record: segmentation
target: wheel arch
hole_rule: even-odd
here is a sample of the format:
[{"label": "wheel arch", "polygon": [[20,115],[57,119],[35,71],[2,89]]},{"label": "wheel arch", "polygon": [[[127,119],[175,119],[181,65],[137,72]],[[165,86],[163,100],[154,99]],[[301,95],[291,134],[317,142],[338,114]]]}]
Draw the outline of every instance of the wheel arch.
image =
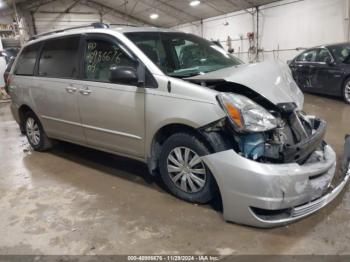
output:
[{"label": "wheel arch", "polygon": [[22,134],[24,131],[24,118],[26,113],[29,112],[33,112],[37,117],[37,115],[33,109],[29,106],[26,104],[21,105],[18,109],[19,123]]},{"label": "wheel arch", "polygon": [[160,153],[162,146],[168,137],[176,133],[188,133],[194,135],[204,143],[208,145],[204,138],[197,129],[192,126],[185,124],[172,123],[168,123],[157,130],[153,136],[149,149],[147,153],[147,163],[149,170],[152,175],[157,175],[158,161]]},{"label": "wheel arch", "polygon": [[350,80],[350,72],[344,76],[342,81],[341,84],[341,90],[343,93],[343,89],[345,86],[346,82]]},{"label": "wheel arch", "polygon": [[[179,133],[187,133],[193,135],[198,139],[208,148],[211,153],[222,151],[228,148],[227,144],[224,139],[217,133],[206,133],[203,127],[197,128],[187,124],[169,123],[160,128],[156,131],[153,137],[147,153],[147,163],[149,170],[152,175],[158,175],[158,161],[162,146],[168,137],[174,134]],[[213,125],[216,123],[215,121]]]},{"label": "wheel arch", "polygon": [[341,84],[340,96],[346,103],[350,103],[346,100],[345,96],[345,93],[346,83],[350,81],[350,73],[346,75],[343,80]]},{"label": "wheel arch", "polygon": [[[160,176],[158,163],[162,147],[167,138],[174,134],[179,133],[187,133],[193,135],[206,146],[211,154],[220,151],[227,149],[228,147],[224,140],[220,135],[216,134],[208,134],[205,132],[203,132],[203,127],[199,128],[195,128],[191,126],[184,124],[179,124],[174,123],[165,125],[159,129],[153,137],[147,159],[147,163],[149,171],[152,176]],[[222,198],[220,189],[218,183],[214,174],[212,174],[213,180],[215,184],[216,194],[213,200],[213,203],[216,209],[222,210]],[[211,169],[207,166],[210,172],[211,174]]]}]

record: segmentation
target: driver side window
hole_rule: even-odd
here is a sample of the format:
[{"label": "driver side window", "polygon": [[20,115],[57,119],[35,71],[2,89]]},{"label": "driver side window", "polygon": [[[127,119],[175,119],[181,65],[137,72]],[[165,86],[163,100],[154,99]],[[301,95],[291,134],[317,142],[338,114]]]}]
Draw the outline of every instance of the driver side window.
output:
[{"label": "driver side window", "polygon": [[300,55],[299,56],[296,60],[298,62],[314,62],[316,57],[317,51],[316,49],[312,49],[314,50],[310,50],[305,52]]},{"label": "driver side window", "polygon": [[84,79],[92,81],[101,82],[110,82],[111,76],[111,68],[116,67],[132,67],[136,69],[136,66],[134,61],[128,53],[119,45],[115,42],[105,39],[88,39],[86,42],[86,46],[84,62]]}]

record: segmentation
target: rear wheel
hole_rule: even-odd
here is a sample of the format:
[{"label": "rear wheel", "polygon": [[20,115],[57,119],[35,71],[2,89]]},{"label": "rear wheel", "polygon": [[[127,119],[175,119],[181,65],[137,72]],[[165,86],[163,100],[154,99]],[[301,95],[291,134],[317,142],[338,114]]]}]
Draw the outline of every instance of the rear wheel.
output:
[{"label": "rear wheel", "polygon": [[350,78],[348,78],[345,82],[343,89],[343,98],[346,103],[350,104]]},{"label": "rear wheel", "polygon": [[216,189],[215,180],[207,167],[201,158],[201,156],[207,155],[210,153],[207,147],[193,135],[182,133],[171,135],[163,145],[159,161],[159,167],[162,180],[172,194],[186,201],[197,203],[206,203],[215,197]]},{"label": "rear wheel", "polygon": [[45,151],[51,148],[52,147],[52,143],[51,139],[49,139],[43,129],[41,124],[39,120],[33,112],[28,112],[25,114],[24,121],[24,131],[29,143],[34,150],[39,151]]}]

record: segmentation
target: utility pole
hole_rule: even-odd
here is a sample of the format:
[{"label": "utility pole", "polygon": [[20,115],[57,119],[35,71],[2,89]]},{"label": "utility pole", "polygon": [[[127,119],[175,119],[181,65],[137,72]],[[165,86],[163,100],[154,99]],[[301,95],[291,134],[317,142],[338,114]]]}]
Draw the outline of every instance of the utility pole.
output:
[{"label": "utility pole", "polygon": [[260,38],[259,31],[259,8],[257,5],[256,10],[256,20],[257,18],[256,27],[256,62],[259,62],[259,36]]},{"label": "utility pole", "polygon": [[348,42],[350,42],[350,0],[346,0],[346,4],[345,2],[346,8],[345,21],[347,22],[346,29],[347,30],[346,33],[346,37]]},{"label": "utility pole", "polygon": [[201,33],[201,37],[204,37],[204,26],[203,19],[201,19],[200,22]]}]

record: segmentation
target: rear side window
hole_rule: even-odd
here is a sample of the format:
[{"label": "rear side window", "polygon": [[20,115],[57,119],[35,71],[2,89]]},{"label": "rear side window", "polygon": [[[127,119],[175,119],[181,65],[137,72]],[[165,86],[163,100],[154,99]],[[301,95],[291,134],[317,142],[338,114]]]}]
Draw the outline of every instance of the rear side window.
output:
[{"label": "rear side window", "polygon": [[33,74],[37,56],[40,49],[41,44],[39,43],[40,44],[36,44],[29,46],[25,47],[21,53],[16,64],[16,68],[14,73],[17,75],[21,75],[32,76]]},{"label": "rear side window", "polygon": [[47,77],[64,78],[77,78],[78,74],[79,46],[80,38],[79,36],[70,37],[50,40],[44,43],[43,50],[39,62],[39,76]]}]

